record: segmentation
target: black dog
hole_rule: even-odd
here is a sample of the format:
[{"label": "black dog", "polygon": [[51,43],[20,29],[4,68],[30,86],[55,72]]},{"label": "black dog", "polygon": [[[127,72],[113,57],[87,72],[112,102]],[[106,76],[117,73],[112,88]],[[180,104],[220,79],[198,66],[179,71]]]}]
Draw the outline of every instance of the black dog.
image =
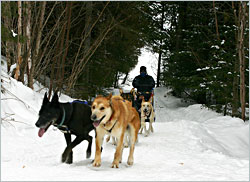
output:
[{"label": "black dog", "polygon": [[[77,145],[81,143],[84,140],[89,141],[86,153],[88,159],[91,155],[92,137],[88,133],[95,128],[94,127],[90,118],[91,114],[91,107],[86,104],[79,102],[80,101],[69,103],[61,103],[58,101],[58,97],[57,93],[54,94],[51,102],[50,103],[47,97],[47,94],[45,93],[43,101],[41,108],[39,112],[39,118],[35,125],[40,128],[38,133],[39,137],[42,137],[49,127],[49,126],[54,125],[63,132],[66,140],[67,146],[64,151],[62,155],[62,162],[65,162],[69,164],[73,163],[73,153],[72,149]],[[71,142],[71,134],[76,135],[75,141]]]}]

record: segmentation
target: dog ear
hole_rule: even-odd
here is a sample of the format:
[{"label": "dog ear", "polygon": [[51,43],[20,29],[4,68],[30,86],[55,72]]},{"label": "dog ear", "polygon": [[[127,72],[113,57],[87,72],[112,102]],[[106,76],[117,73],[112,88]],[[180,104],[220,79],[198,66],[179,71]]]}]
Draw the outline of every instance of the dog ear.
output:
[{"label": "dog ear", "polygon": [[120,96],[123,92],[124,91],[120,88],[120,90],[119,88]]},{"label": "dog ear", "polygon": [[111,100],[112,96],[112,94],[111,92],[107,98],[109,100]]},{"label": "dog ear", "polygon": [[142,102],[145,102],[144,96],[142,99]]},{"label": "dog ear", "polygon": [[148,102],[152,103],[152,97],[151,95],[148,101]]},{"label": "dog ear", "polygon": [[49,102],[47,95],[47,93],[46,91],[43,99],[43,105]]},{"label": "dog ear", "polygon": [[58,97],[57,92],[55,92],[52,99],[52,103],[58,103],[59,98]]},{"label": "dog ear", "polygon": [[112,96],[112,93],[110,93],[108,97],[106,97],[109,101],[110,106],[112,106],[112,98],[111,100]]},{"label": "dog ear", "polygon": [[132,88],[130,92],[132,95],[134,92],[134,88]]}]

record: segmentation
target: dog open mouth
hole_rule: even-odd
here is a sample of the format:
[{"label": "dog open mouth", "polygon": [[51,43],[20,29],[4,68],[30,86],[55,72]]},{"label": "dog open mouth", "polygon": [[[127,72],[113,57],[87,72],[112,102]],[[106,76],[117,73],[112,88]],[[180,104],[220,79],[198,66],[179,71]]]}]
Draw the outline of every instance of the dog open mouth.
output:
[{"label": "dog open mouth", "polygon": [[50,122],[43,127],[39,129],[38,134],[39,137],[42,137],[44,133],[45,133],[52,123],[53,122]]},{"label": "dog open mouth", "polygon": [[51,121],[46,127],[42,128],[39,129],[38,134],[39,137],[42,137],[43,135],[47,130],[51,124]]},{"label": "dog open mouth", "polygon": [[105,115],[99,120],[97,120],[93,122],[93,124],[95,128],[98,127],[101,122],[105,117],[107,115]]},{"label": "dog open mouth", "polygon": [[38,135],[40,137],[42,137],[47,130],[50,126],[55,124],[56,120],[55,118],[53,119],[49,122],[48,122],[44,125],[43,126],[39,126],[40,130],[39,128]]}]

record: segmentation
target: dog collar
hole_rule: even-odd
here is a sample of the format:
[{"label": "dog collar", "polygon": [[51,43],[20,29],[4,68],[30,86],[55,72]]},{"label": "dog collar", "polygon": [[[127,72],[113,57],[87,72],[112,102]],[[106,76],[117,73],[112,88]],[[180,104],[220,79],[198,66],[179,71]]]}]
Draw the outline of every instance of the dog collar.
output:
[{"label": "dog collar", "polygon": [[110,122],[111,121],[113,117],[113,112],[109,120],[107,121]]},{"label": "dog collar", "polygon": [[55,124],[57,123],[53,124],[53,125],[57,127],[61,127],[63,124],[65,120],[65,110],[62,106],[63,112],[63,114],[62,119],[60,123],[61,124]]},{"label": "dog collar", "polygon": [[[117,121],[118,120],[116,120],[112,127],[110,127],[112,128],[108,130],[106,129],[105,128],[105,123],[104,125],[104,129],[110,133],[112,132],[112,130],[114,127]],[[112,122],[111,121],[113,117],[113,112],[109,120],[108,121],[108,122]]]},{"label": "dog collar", "polygon": [[63,124],[65,120],[65,110],[63,107],[63,114],[62,119],[59,125],[58,124],[54,124],[54,126],[56,126],[61,132],[66,133],[71,133],[71,132],[67,126],[65,125],[63,125]]},{"label": "dog collar", "polygon": [[59,125],[58,124],[59,127],[62,126],[65,120],[65,110],[62,106],[63,112],[63,116],[61,121]]},{"label": "dog collar", "polygon": [[112,132],[112,130],[116,124],[117,123],[117,119],[116,121],[112,127],[110,128],[112,129],[107,130],[110,134]]}]

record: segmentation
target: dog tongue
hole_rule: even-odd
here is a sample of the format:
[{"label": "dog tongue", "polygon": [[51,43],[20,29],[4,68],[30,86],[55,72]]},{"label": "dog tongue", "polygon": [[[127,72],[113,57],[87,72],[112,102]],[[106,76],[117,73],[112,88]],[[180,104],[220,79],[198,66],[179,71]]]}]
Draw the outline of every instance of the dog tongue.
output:
[{"label": "dog tongue", "polygon": [[94,127],[98,127],[98,126],[100,122],[98,121],[94,121],[96,122],[93,122]]},{"label": "dog tongue", "polygon": [[42,137],[45,132],[45,129],[44,128],[40,128],[38,134],[39,137]]}]

